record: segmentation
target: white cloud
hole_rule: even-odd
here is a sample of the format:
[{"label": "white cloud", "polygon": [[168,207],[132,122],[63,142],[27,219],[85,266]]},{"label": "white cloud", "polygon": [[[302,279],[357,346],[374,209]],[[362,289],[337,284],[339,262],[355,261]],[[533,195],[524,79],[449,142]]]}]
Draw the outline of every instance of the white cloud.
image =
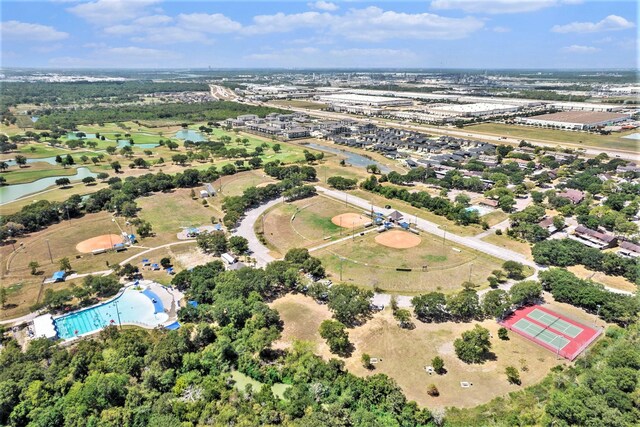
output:
[{"label": "white cloud", "polygon": [[66,39],[69,35],[68,33],[59,31],[50,26],[42,25],[11,20],[0,23],[0,38],[7,40],[19,40],[43,42],[48,42]]},{"label": "white cloud", "polygon": [[135,46],[129,46],[125,47],[113,47],[100,50],[100,52],[110,56],[114,56],[120,59],[135,58],[139,60],[173,59],[179,56],[177,53],[170,51],[148,48],[143,48]]},{"label": "white cloud", "polygon": [[99,25],[106,25],[117,22],[129,21],[140,17],[146,14],[145,11],[147,7],[159,2],[159,0],[98,0],[93,2],[81,3],[66,10],[82,18],[91,23]]},{"label": "white cloud", "polygon": [[579,0],[435,0],[430,3],[432,8],[438,10],[443,10],[458,9],[470,13],[497,14],[532,12],[561,4],[572,4],[579,3]]},{"label": "white cloud", "polygon": [[169,16],[163,15],[149,15],[151,16],[146,16],[139,18],[134,21],[135,24],[145,26],[153,26],[165,24],[172,22],[173,18]]},{"label": "white cloud", "polygon": [[315,2],[306,4],[310,7],[321,10],[328,11],[334,11],[340,8],[339,7],[339,6],[334,3],[321,0]]},{"label": "white cloud", "polygon": [[135,46],[113,47],[98,45],[98,47],[82,57],[77,57],[67,56],[50,58],[49,62],[49,66],[60,67],[80,68],[91,67],[129,68],[158,67],[169,67],[176,66],[182,63],[183,59],[183,55],[177,52],[165,50],[143,48]]},{"label": "white cloud", "polygon": [[507,33],[511,31],[511,29],[507,27],[499,26],[497,26],[492,28],[492,31],[499,33]]},{"label": "white cloud", "polygon": [[140,42],[149,43],[165,44],[198,42],[205,43],[210,43],[210,41],[204,33],[186,30],[182,28],[174,26],[167,27],[146,28],[144,34],[131,38],[131,41],[138,43]]},{"label": "white cloud", "polygon": [[217,14],[194,13],[192,14],[179,14],[177,17],[178,25],[186,29],[194,31],[199,31],[209,33],[227,33],[239,31],[242,27],[241,23],[236,22],[222,14]]},{"label": "white cloud", "polygon": [[622,17],[615,15],[610,15],[600,21],[595,23],[591,22],[575,22],[564,25],[557,25],[552,28],[552,32],[563,33],[588,33],[610,31],[622,30],[634,28],[635,24]]},{"label": "white cloud", "polygon": [[379,41],[390,39],[458,39],[465,38],[471,33],[482,28],[485,24],[480,20],[472,17],[458,18],[450,18],[428,13],[415,14],[401,13],[393,11],[385,11],[377,7],[368,7],[363,9],[352,9],[343,15],[334,15],[329,13],[309,12],[290,14],[278,13],[274,15],[261,15],[253,17],[254,24],[246,29],[247,34],[275,33],[292,31],[300,28],[322,30],[326,30],[328,34],[342,36],[352,40]]},{"label": "white cloud", "polygon": [[601,49],[594,47],[590,46],[576,45],[572,45],[570,46],[565,47],[561,50],[564,52],[571,53],[594,53],[600,51]]}]

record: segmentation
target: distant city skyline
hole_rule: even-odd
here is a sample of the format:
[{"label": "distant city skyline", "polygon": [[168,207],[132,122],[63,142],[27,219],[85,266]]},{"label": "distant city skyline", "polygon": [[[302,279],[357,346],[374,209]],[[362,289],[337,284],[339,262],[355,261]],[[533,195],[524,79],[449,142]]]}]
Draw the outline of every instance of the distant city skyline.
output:
[{"label": "distant city skyline", "polygon": [[33,1],[5,1],[1,3],[2,19],[0,26],[2,67],[59,68],[254,68],[315,69],[329,68],[458,69],[638,69],[637,1],[539,0],[441,0],[404,2],[328,1],[248,2],[171,2],[156,0],[100,0],[87,2],[54,0],[49,2]]}]

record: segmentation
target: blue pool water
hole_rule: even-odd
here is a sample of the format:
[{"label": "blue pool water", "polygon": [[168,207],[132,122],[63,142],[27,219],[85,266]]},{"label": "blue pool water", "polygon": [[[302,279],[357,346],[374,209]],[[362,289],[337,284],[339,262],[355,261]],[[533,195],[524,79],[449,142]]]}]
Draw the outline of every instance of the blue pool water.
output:
[{"label": "blue pool water", "polygon": [[[148,327],[155,327],[165,322],[168,318],[160,299],[151,291],[140,292],[132,289],[128,289],[115,299],[93,307],[56,318],[54,324],[59,338],[67,339],[95,332],[100,330],[109,325],[130,324],[135,324]],[[151,300],[156,299],[156,304]]]},{"label": "blue pool water", "polygon": [[185,140],[189,140],[193,142],[197,142],[206,141],[207,139],[204,135],[197,131],[191,130],[179,130],[175,135],[176,138]]}]

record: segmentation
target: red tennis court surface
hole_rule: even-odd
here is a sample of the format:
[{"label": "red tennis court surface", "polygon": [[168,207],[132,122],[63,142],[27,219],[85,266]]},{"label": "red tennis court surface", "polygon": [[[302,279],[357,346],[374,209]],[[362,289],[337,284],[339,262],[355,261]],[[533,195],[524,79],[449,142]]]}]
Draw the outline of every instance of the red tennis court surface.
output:
[{"label": "red tennis court surface", "polygon": [[534,305],[517,310],[498,323],[545,348],[569,360],[573,360],[601,334],[602,330],[589,327],[538,305]]}]

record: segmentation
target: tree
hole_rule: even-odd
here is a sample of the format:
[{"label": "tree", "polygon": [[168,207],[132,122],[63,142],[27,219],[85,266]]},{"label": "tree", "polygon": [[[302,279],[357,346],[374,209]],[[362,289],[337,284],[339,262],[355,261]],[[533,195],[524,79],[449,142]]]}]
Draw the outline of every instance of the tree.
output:
[{"label": "tree", "polygon": [[38,271],[38,269],[40,266],[38,262],[36,261],[30,261],[28,265],[28,266],[31,270],[31,275],[37,275]]},{"label": "tree", "polygon": [[438,292],[431,292],[426,294],[417,296],[412,298],[411,302],[414,308],[414,312],[419,319],[424,322],[440,322],[444,321],[448,318],[446,299],[445,294]]},{"label": "tree", "polygon": [[439,391],[436,385],[434,384],[429,384],[427,387],[427,394],[430,396],[434,397],[438,397],[439,395]]},{"label": "tree", "polygon": [[447,308],[450,316],[457,320],[464,321],[471,321],[469,320],[480,318],[482,313],[477,292],[472,289],[466,289],[456,294],[450,295],[447,299]]},{"label": "tree", "polygon": [[488,330],[476,324],[473,330],[463,332],[461,338],[457,338],[454,342],[454,349],[459,359],[466,363],[481,363],[491,347],[490,338],[490,334]]},{"label": "tree", "polygon": [[554,217],[553,218],[553,225],[557,230],[561,230],[565,228],[565,219],[562,215],[558,215]]},{"label": "tree", "polygon": [[206,253],[211,253],[218,256],[223,253],[227,251],[228,247],[228,243],[226,237],[223,232],[219,231],[215,231],[213,232],[204,232],[197,235],[196,240],[198,247]]},{"label": "tree", "polygon": [[279,153],[281,150],[281,145],[277,143],[275,144],[273,144],[272,148],[275,153]]},{"label": "tree", "polygon": [[93,177],[89,176],[82,179],[82,182],[87,185],[94,184],[96,181],[97,180]]},{"label": "tree", "polygon": [[164,269],[171,267],[171,261],[170,257],[164,257],[160,260],[160,264]]},{"label": "tree", "polygon": [[371,173],[372,174],[376,174],[380,173],[380,168],[375,164],[368,164],[366,168],[367,172]]},{"label": "tree", "polygon": [[131,201],[127,201],[127,202],[122,203],[119,210],[122,215],[129,218],[134,217],[136,216],[138,208],[135,202]]},{"label": "tree", "polygon": [[59,178],[55,180],[55,184],[62,188],[67,186],[70,185],[70,180],[67,178]]},{"label": "tree", "polygon": [[518,306],[531,305],[537,302],[541,298],[542,292],[542,287],[538,281],[526,281],[517,283],[511,287],[510,292],[511,304]]},{"label": "tree", "polygon": [[72,267],[70,261],[68,257],[64,257],[59,260],[59,266],[60,270],[67,272],[71,271],[72,269]]},{"label": "tree", "polygon": [[142,220],[138,222],[136,229],[137,234],[141,237],[143,238],[152,236],[153,232],[152,224],[147,221]]},{"label": "tree", "polygon": [[369,370],[373,368],[373,366],[371,362],[371,357],[369,354],[365,353],[363,353],[361,357],[361,362],[364,368]]},{"label": "tree", "polygon": [[8,299],[7,293],[8,293],[5,287],[1,285],[0,286],[0,308],[4,309],[6,305],[6,303]]},{"label": "tree", "polygon": [[518,369],[512,366],[507,366],[505,369],[505,373],[507,376],[508,381],[512,384],[519,385],[521,384],[521,381]]},{"label": "tree", "polygon": [[509,294],[503,290],[497,289],[488,291],[484,296],[482,302],[482,309],[485,315],[495,318],[502,318],[511,305]]},{"label": "tree", "polygon": [[248,241],[246,238],[239,236],[233,236],[229,238],[229,246],[233,253],[240,255],[245,254],[249,249]]},{"label": "tree", "polygon": [[524,265],[518,262],[514,261],[506,261],[502,267],[507,273],[507,277],[511,279],[520,280],[524,278]]},{"label": "tree", "polygon": [[85,155],[82,155],[80,158],[83,163],[85,164],[89,161],[89,157]]},{"label": "tree", "polygon": [[115,161],[110,164],[110,165],[112,169],[113,169],[116,174],[120,172],[122,168],[121,164],[117,161]]},{"label": "tree", "polygon": [[101,172],[97,174],[97,179],[99,179],[103,181],[109,178],[109,174],[104,172]]},{"label": "tree", "polygon": [[117,150],[118,149],[114,146],[109,146],[104,150],[110,155],[114,155]]},{"label": "tree", "polygon": [[398,321],[401,328],[406,328],[411,326],[411,321],[410,323],[411,315],[411,314],[409,310],[405,309],[397,309],[394,313],[394,318]]},{"label": "tree", "polygon": [[327,341],[331,352],[340,355],[345,356],[350,353],[351,347],[345,325],[338,321],[334,320],[326,320],[321,323],[319,330],[320,336]]},{"label": "tree", "polygon": [[27,164],[27,159],[25,156],[21,155],[16,155],[15,158],[15,163],[21,168],[25,165]]},{"label": "tree", "polygon": [[328,307],[333,313],[335,318],[342,323],[349,325],[355,325],[359,323],[371,313],[371,299],[373,296],[373,292],[369,290],[364,290],[352,285],[339,284],[331,287],[328,293]]},{"label": "tree", "polygon": [[139,268],[129,263],[126,263],[118,272],[117,274],[122,277],[126,277],[128,279],[132,279],[137,276],[139,272]]},{"label": "tree", "polygon": [[4,171],[3,172],[9,168],[9,167],[8,163],[4,161],[0,161],[0,171]]},{"label": "tree", "polygon": [[431,360],[431,365],[436,373],[440,375],[444,373],[445,372],[444,361],[440,356],[436,356]]},{"label": "tree", "polygon": [[506,328],[502,327],[498,329],[498,335],[499,339],[504,340],[509,340],[508,334],[508,330]]}]

